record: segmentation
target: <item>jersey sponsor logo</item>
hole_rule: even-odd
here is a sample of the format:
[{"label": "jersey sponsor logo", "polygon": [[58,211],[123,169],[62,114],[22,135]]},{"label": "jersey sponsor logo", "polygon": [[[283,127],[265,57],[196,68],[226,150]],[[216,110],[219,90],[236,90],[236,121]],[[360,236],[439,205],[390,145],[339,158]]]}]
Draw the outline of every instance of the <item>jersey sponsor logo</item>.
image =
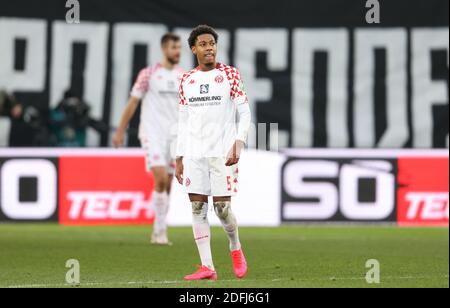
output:
[{"label": "jersey sponsor logo", "polygon": [[189,83],[191,85],[195,84],[197,82],[193,79],[191,79]]},{"label": "jersey sponsor logo", "polygon": [[223,83],[224,79],[225,78],[221,75],[219,75],[215,78],[215,82],[219,84]]},{"label": "jersey sponsor logo", "polygon": [[189,98],[189,106],[192,107],[205,107],[220,106],[222,103],[222,96],[207,96],[205,97],[193,97]]},{"label": "jersey sponsor logo", "polygon": [[171,95],[177,97],[178,97],[179,93],[178,91],[174,90],[170,91],[159,91],[158,93],[161,95]]},{"label": "jersey sponsor logo", "polygon": [[220,101],[222,100],[222,96],[204,96],[202,97],[193,97],[189,98],[189,101],[190,103],[201,102]]},{"label": "jersey sponsor logo", "polygon": [[200,85],[200,94],[208,94],[209,92],[209,84],[204,84]]}]

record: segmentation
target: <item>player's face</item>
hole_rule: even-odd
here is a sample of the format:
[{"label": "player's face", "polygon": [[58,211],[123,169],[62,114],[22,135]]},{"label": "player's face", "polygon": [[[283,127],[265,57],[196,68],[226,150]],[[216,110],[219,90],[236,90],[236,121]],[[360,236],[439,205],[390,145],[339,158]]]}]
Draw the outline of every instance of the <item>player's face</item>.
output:
[{"label": "player's face", "polygon": [[180,62],[181,52],[181,42],[179,41],[172,41],[172,40],[167,42],[163,48],[163,52],[165,56],[169,62],[175,65],[179,63]]},{"label": "player's face", "polygon": [[206,65],[214,64],[216,61],[217,47],[215,39],[213,35],[209,34],[205,34],[198,36],[195,46],[192,49],[193,53],[197,56],[199,63]]}]

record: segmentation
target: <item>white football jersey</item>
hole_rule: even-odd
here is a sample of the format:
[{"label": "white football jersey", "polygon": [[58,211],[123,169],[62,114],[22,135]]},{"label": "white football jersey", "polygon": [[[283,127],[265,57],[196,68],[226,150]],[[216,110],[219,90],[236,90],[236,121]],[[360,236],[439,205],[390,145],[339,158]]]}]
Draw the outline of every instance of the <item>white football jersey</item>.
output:
[{"label": "white football jersey", "polygon": [[237,139],[245,142],[248,134],[248,125],[243,125],[241,130],[237,130],[237,111],[240,105],[248,104],[248,100],[240,74],[236,68],[219,63],[214,70],[204,72],[197,68],[185,74],[182,79],[180,86],[180,117],[177,156],[181,156],[197,158],[214,157],[225,157]]},{"label": "white football jersey", "polygon": [[158,64],[141,70],[131,92],[131,96],[138,98],[142,100],[139,134],[140,140],[144,139],[151,143],[161,143],[176,137],[177,132],[178,110],[178,91],[179,85],[183,72],[177,67],[172,70],[167,69]]}]

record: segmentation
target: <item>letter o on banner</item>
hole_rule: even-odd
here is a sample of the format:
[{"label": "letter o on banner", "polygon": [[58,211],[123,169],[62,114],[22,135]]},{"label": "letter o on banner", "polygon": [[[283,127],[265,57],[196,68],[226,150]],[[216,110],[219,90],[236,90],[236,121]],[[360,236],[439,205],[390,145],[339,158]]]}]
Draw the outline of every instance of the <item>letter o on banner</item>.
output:
[{"label": "letter o on banner", "polygon": [[[1,173],[1,205],[3,213],[7,218],[15,220],[45,220],[50,218],[55,212],[57,208],[57,174],[55,166],[49,161],[41,159],[14,159],[6,162],[3,166]],[[20,197],[20,179],[25,177],[34,177],[37,181],[37,200],[34,202],[21,202]]]},{"label": "letter o on banner", "polygon": [[[388,162],[378,161],[379,162],[367,161],[368,162],[361,161],[362,166],[352,165],[347,165],[342,168],[341,175],[341,211],[346,218],[353,220],[384,220],[388,218],[395,209],[395,177],[390,171],[392,168]],[[375,200],[372,202],[362,202],[358,201],[358,180],[362,178],[371,178],[375,180],[376,184]],[[381,168],[379,164],[384,165],[385,170],[376,168]]]}]

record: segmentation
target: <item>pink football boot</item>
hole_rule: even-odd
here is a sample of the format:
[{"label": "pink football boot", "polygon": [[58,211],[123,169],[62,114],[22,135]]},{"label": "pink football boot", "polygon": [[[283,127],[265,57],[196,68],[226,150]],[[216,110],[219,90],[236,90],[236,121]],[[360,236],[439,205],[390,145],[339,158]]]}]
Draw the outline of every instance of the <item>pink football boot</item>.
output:
[{"label": "pink football boot", "polygon": [[248,268],[246,260],[242,250],[236,250],[231,252],[231,253],[233,264],[234,271],[237,278],[241,279],[245,277],[248,271]]},{"label": "pink football boot", "polygon": [[214,271],[205,266],[201,266],[195,273],[184,277],[184,279],[187,281],[204,280],[210,280],[214,281],[218,279],[218,277],[216,271]]}]

